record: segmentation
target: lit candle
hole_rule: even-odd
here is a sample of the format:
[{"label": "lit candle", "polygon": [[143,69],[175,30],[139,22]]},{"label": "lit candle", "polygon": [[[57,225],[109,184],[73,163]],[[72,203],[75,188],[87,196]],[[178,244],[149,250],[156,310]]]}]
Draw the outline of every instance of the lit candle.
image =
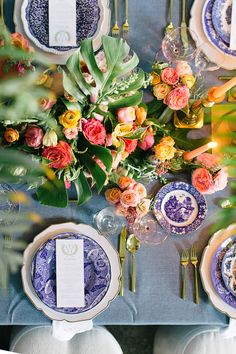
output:
[{"label": "lit candle", "polygon": [[233,78],[224,84],[218,87],[212,87],[208,92],[208,97],[209,101],[217,103],[223,101],[225,97],[225,93],[230,90],[230,89],[236,85],[236,77]]},{"label": "lit candle", "polygon": [[202,146],[194,150],[187,152],[186,151],[183,155],[183,157],[185,161],[189,161],[205,152],[212,148],[216,147],[217,145],[217,143],[215,142],[209,142],[209,143]]}]

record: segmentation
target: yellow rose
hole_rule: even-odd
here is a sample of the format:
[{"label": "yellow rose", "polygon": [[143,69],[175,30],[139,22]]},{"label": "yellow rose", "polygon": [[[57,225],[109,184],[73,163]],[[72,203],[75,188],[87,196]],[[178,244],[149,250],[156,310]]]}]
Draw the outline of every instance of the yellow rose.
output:
[{"label": "yellow rose", "polygon": [[161,144],[165,144],[170,146],[174,146],[175,144],[175,143],[174,139],[170,136],[166,136],[162,138],[159,143]]},{"label": "yellow rose", "polygon": [[5,140],[9,143],[12,143],[18,140],[19,138],[19,132],[16,130],[12,128],[9,128],[5,131],[4,136]]},{"label": "yellow rose", "polygon": [[112,133],[112,145],[116,146],[114,147],[119,147],[120,145],[120,141],[116,138],[120,137],[124,137],[133,132],[133,126],[134,125],[130,124],[121,123],[117,125]]},{"label": "yellow rose", "polygon": [[60,116],[59,117],[59,123],[65,128],[74,128],[77,126],[78,122],[81,117],[81,112],[77,110],[71,111],[73,110],[68,110],[65,112]]},{"label": "yellow rose", "polygon": [[41,85],[39,86],[43,85],[45,87],[50,88],[52,85],[53,80],[52,77],[50,77],[47,73],[43,73],[43,74],[39,76],[39,77],[36,81],[36,85]]},{"label": "yellow rose", "polygon": [[153,93],[155,97],[159,100],[163,100],[169,93],[171,91],[171,87],[164,83],[160,83],[156,85],[153,88]]},{"label": "yellow rose", "polygon": [[186,75],[181,76],[181,82],[185,85],[190,89],[194,86],[196,79],[193,75],[189,74],[184,74]]},{"label": "yellow rose", "polygon": [[161,79],[160,81],[160,75],[159,75],[154,72],[151,73],[152,81],[151,82],[152,86],[154,86],[160,83]]},{"label": "yellow rose", "polygon": [[167,160],[171,160],[174,156],[176,149],[172,146],[165,144],[162,143],[158,144],[154,147],[155,151],[155,155],[157,159],[158,159],[162,162],[166,161]]}]

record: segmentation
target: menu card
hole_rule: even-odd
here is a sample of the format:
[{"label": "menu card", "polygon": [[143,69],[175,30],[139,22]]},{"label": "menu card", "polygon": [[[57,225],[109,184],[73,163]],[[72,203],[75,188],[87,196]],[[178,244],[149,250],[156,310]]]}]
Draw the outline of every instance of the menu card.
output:
[{"label": "menu card", "polygon": [[84,292],[84,247],[83,240],[71,239],[56,239],[56,278],[57,292],[56,290],[57,298],[57,307],[85,307]]},{"label": "menu card", "polygon": [[230,42],[230,49],[232,50],[236,50],[236,0],[232,0],[232,10],[231,21],[231,25]]},{"label": "menu card", "polygon": [[76,39],[76,0],[49,0],[49,46],[77,46]]}]

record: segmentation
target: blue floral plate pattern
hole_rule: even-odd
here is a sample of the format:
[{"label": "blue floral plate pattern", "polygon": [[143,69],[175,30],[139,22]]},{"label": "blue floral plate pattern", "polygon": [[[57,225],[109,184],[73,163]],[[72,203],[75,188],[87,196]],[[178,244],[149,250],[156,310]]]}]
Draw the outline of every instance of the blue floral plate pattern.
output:
[{"label": "blue floral plate pattern", "polygon": [[213,25],[216,31],[223,41],[227,43],[228,45],[230,42],[231,20],[232,10],[232,0],[215,0],[212,10],[212,17]]},{"label": "blue floral plate pattern", "polygon": [[213,23],[213,12],[214,0],[207,0],[204,6],[202,14],[202,18],[203,28],[205,33],[207,37],[214,46],[219,50],[224,53],[232,56],[236,56],[236,50],[232,50],[229,48],[229,44],[224,41],[219,35],[216,30]]},{"label": "blue floral plate pattern", "polygon": [[[72,47],[49,47],[49,31],[48,8],[48,0],[24,0],[22,8],[22,21],[26,32],[35,44],[40,48],[46,51],[51,52],[57,54],[62,54],[74,48]],[[76,0],[76,24],[77,42],[77,46],[81,45],[80,44],[81,40],[91,37],[95,34],[97,30],[100,17],[100,8],[97,0]]]},{"label": "blue floral plate pattern", "polygon": [[232,236],[221,244],[217,249],[212,259],[211,268],[211,277],[213,285],[215,289],[215,290],[222,300],[234,308],[236,308],[236,296],[232,294],[232,293],[226,286],[222,273],[222,264],[224,260],[224,258],[227,252],[232,249],[232,246],[236,247],[236,236]]},{"label": "blue floral plate pattern", "polygon": [[[110,284],[111,278],[111,266],[108,258],[102,247],[94,240],[88,236],[73,232],[65,232],[57,235],[50,239],[41,246],[35,254],[31,264],[31,280],[36,293],[42,302],[53,310],[67,314],[76,314],[85,312],[96,306],[103,298],[106,294]],[[79,308],[57,308],[56,303],[56,238],[83,239],[84,243],[84,278],[85,300],[85,307]]]},{"label": "blue floral plate pattern", "polygon": [[206,216],[207,210],[207,205],[204,196],[197,191],[191,184],[175,181],[177,182],[172,182],[162,187],[155,197],[154,208],[154,212],[160,225],[171,233],[176,234],[187,234],[191,233],[199,228]]},{"label": "blue floral plate pattern", "polygon": [[228,250],[225,254],[222,263],[221,269],[222,275],[226,287],[235,297],[236,295],[236,244],[233,244]]}]

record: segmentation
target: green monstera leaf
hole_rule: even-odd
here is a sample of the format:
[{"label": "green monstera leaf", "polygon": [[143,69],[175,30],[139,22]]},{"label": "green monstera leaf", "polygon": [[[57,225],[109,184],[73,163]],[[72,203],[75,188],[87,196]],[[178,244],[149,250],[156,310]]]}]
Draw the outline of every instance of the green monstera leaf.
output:
[{"label": "green monstera leaf", "polygon": [[[121,107],[126,107],[132,105],[138,105],[142,99],[142,93],[136,92],[144,85],[145,79],[145,73],[140,69],[136,70],[139,61],[138,56],[134,53],[130,54],[130,46],[122,39],[113,38],[105,35],[102,40],[103,49],[106,60],[106,71],[102,72],[97,63],[91,39],[87,39],[81,42],[81,46],[67,61],[63,74],[63,84],[66,91],[77,99],[80,104],[84,106],[90,102],[90,96],[95,95],[97,105],[104,100],[108,100],[110,109],[115,110]],[[93,84],[87,83],[81,69],[81,62],[85,63],[93,79]]]}]

